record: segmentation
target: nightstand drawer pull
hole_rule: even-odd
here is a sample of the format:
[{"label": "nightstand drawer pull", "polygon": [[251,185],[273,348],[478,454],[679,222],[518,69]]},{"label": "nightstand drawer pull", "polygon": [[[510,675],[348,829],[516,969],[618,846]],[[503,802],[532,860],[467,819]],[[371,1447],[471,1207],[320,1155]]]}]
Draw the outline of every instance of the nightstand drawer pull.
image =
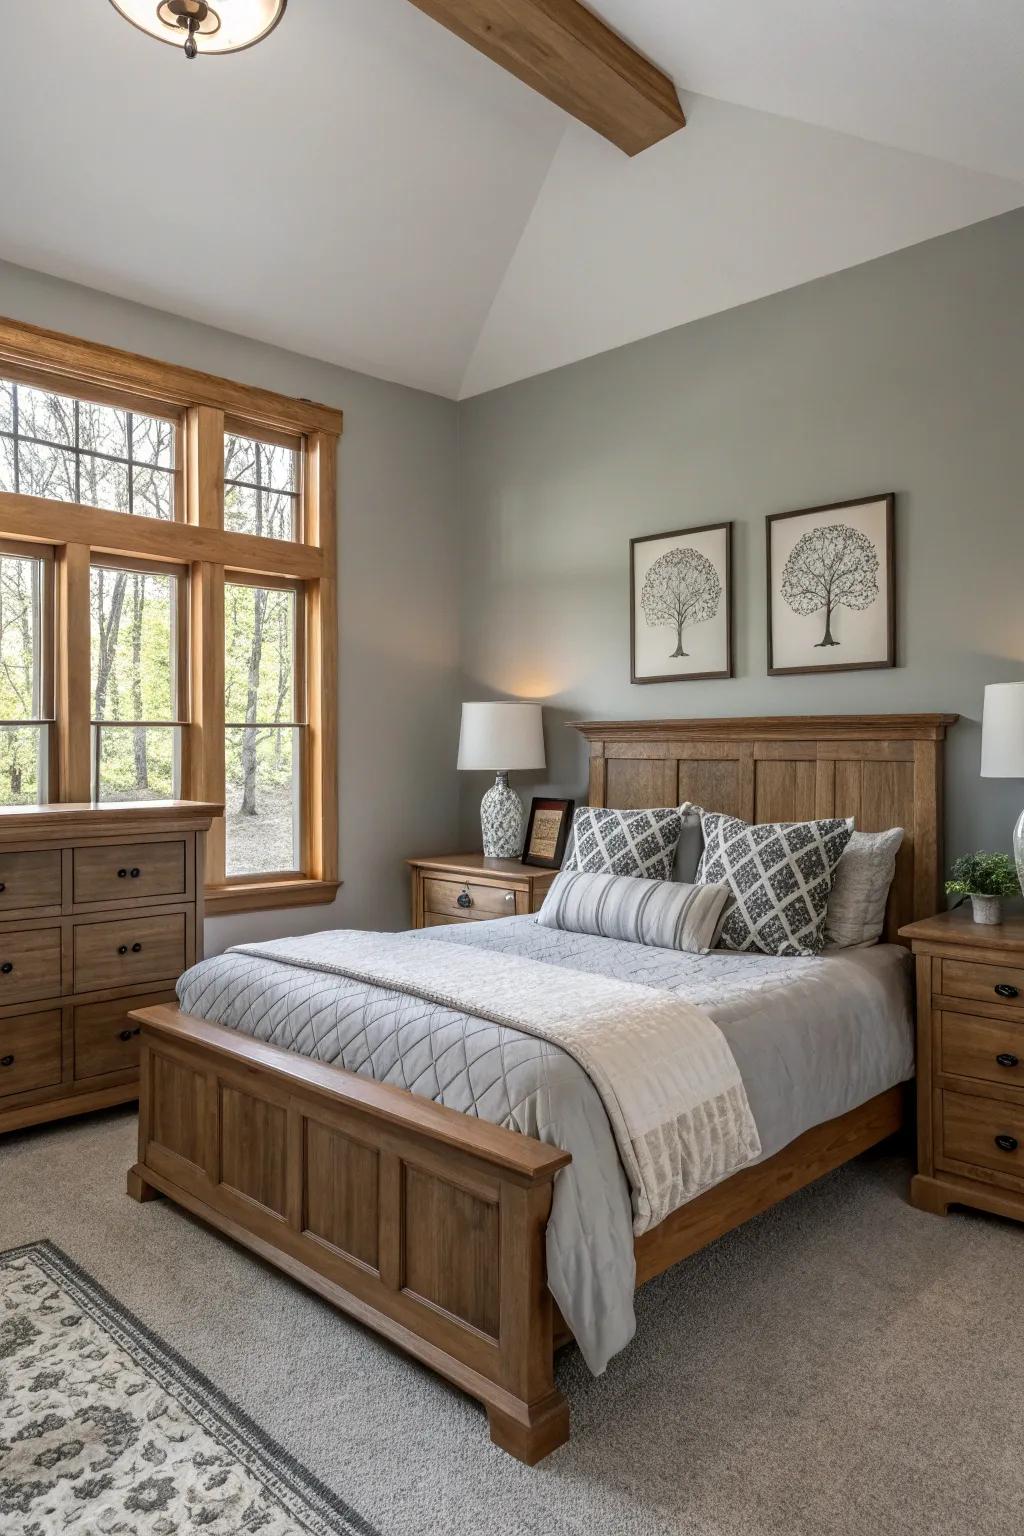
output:
[{"label": "nightstand drawer pull", "polygon": [[122,956],[128,953],[128,946],[124,944],[120,944],[117,949],[117,953]]},{"label": "nightstand drawer pull", "polygon": [[119,868],[117,872],[118,878],[124,879],[128,877],[128,872],[126,868]]},{"label": "nightstand drawer pull", "polygon": [[7,1067],[14,1066],[15,1058],[13,1054],[8,1054],[0,1058],[0,1066]]},{"label": "nightstand drawer pull", "polygon": [[0,972],[6,975],[11,974],[14,968],[12,962],[7,961],[0,965]]},{"label": "nightstand drawer pull", "polygon": [[515,895],[513,891],[509,891],[505,893],[505,902],[514,904],[515,900]]},{"label": "nightstand drawer pull", "polygon": [[468,890],[464,889],[457,897],[457,903],[461,908],[466,909],[470,908],[473,904],[473,900]]},{"label": "nightstand drawer pull", "polygon": [[125,1029],[119,1032],[119,1039],[124,1042],[130,1041],[132,1037],[132,1031],[129,1029]]},{"label": "nightstand drawer pull", "polygon": [[1000,1052],[995,1058],[997,1064],[1004,1068],[1016,1068],[1019,1064],[1019,1058],[1014,1054],[1006,1052]]},{"label": "nightstand drawer pull", "polygon": [[1016,1151],[1019,1147],[1019,1143],[1017,1138],[1011,1135],[1005,1134],[999,1134],[994,1137],[995,1145],[1002,1151],[1011,1153]]},{"label": "nightstand drawer pull", "polygon": [[1014,985],[1006,983],[995,984],[994,990],[997,995],[1007,999],[1016,998],[1019,994],[1019,988]]}]

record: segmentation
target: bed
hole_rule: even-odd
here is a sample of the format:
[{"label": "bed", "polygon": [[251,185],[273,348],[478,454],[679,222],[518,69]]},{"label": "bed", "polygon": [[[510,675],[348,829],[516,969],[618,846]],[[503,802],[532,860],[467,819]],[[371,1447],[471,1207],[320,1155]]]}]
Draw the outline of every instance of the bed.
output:
[{"label": "bed", "polygon": [[[616,1212],[623,1180],[597,1111],[563,1063],[487,1037],[487,1021],[432,1016],[330,975],[296,951],[224,956],[183,977],[179,1006],[143,1010],[139,1160],[129,1175],[129,1192],[139,1199],[167,1195],[381,1333],[481,1401],[487,1408],[492,1440],[532,1464],[568,1437],[568,1408],[552,1377],[555,1347],[568,1337],[567,1314],[594,1369],[629,1340],[631,1311],[621,1294],[901,1128],[912,1061],[906,952],[893,942],[805,961],[731,955],[691,956],[541,928],[529,917],[424,933],[426,941],[531,957],[571,971],[622,975],[663,992],[674,989],[711,1015],[733,1049],[761,1135],[762,1157],[636,1237]],[[942,744],[951,715],[596,723],[579,726],[590,747],[590,803],[625,809],[693,801],[758,822],[852,815],[861,829],[907,828],[887,908],[885,937],[939,908]],[[464,1057],[443,1083],[414,1066],[456,1027],[512,1065],[499,1084],[507,1103],[480,1102],[499,1090]]]}]

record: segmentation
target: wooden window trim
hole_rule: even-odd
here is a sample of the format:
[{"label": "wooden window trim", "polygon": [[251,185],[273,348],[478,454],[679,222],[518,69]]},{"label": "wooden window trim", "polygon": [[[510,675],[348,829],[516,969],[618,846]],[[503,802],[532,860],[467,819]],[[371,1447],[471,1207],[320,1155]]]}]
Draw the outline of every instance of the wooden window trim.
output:
[{"label": "wooden window trim", "polygon": [[[250,880],[210,880],[224,865],[223,817],[207,838],[207,909],[215,914],[331,902],[339,887],[337,776],[337,642],[336,454],[344,417],[334,409],[0,317],[0,373],[54,391],[179,421],[176,518],[171,522],[13,493],[0,493],[0,538],[37,554],[45,547],[53,560],[56,649],[50,669],[56,724],[51,730],[51,800],[86,801],[90,798],[91,691],[89,583],[92,563],[138,564],[148,569],[187,567],[187,620],[192,658],[203,657],[188,675],[183,790],[193,799],[224,803],[224,703],[223,606],[225,573],[261,584],[302,584],[304,637],[303,875],[269,875]],[[302,523],[294,542],[225,531],[223,523],[225,429],[301,451]]]}]

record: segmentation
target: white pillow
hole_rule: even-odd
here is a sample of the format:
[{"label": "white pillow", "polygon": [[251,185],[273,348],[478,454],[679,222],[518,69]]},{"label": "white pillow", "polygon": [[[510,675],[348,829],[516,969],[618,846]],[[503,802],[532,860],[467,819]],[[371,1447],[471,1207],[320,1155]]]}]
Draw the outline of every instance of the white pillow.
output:
[{"label": "white pillow", "polygon": [[536,919],[543,926],[657,947],[704,954],[713,946],[730,888],[723,884],[696,885],[610,874],[563,871],[555,877]]},{"label": "white pillow", "polygon": [[904,836],[904,828],[894,828],[878,833],[853,832],[838,864],[833,887],[828,902],[824,934],[826,943],[839,947],[850,947],[875,944],[882,935],[888,894],[894,877],[896,857]]}]

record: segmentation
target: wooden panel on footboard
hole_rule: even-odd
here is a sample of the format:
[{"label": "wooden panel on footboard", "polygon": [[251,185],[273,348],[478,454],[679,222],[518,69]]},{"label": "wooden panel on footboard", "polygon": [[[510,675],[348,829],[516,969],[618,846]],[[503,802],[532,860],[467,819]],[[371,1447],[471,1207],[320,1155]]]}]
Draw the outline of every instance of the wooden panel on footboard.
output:
[{"label": "wooden panel on footboard", "polygon": [[140,1199],[165,1194],[365,1323],[484,1403],[493,1441],[531,1465],[568,1438],[568,1407],[553,1383],[553,1306],[545,1284],[544,1243],[555,1173],[570,1161],[569,1154],[394,1088],[312,1061],[163,1006],[132,1014],[141,1027],[139,1161],[129,1175],[129,1193]]}]

